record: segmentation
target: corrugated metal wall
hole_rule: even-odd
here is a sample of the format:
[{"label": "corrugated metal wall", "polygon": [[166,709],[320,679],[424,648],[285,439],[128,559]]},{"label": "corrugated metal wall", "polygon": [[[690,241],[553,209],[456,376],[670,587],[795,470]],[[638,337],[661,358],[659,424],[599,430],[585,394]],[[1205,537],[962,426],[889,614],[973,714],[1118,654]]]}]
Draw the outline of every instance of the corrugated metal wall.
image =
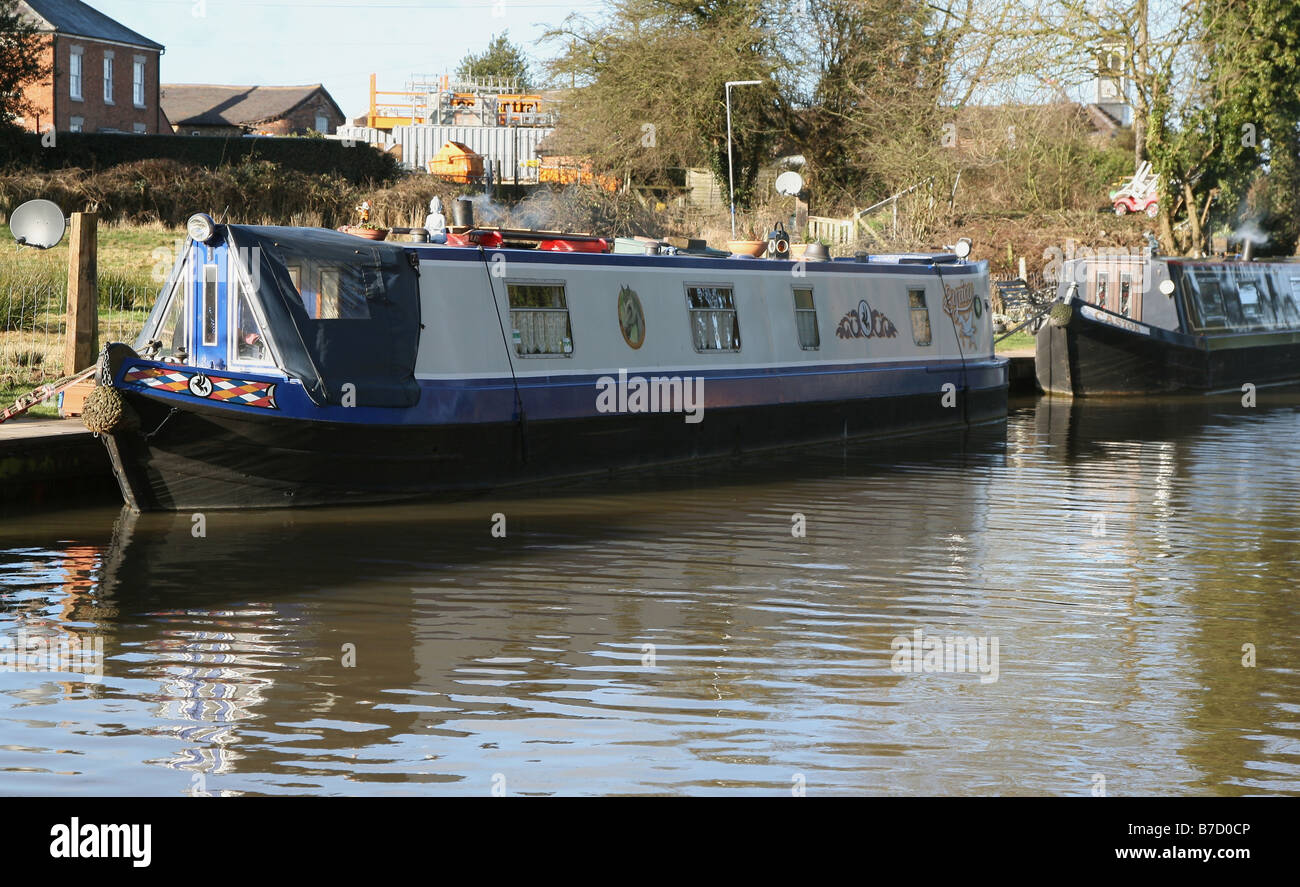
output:
[{"label": "corrugated metal wall", "polygon": [[403,166],[409,169],[425,170],[427,161],[435,155],[445,142],[452,141],[462,143],[491,162],[503,182],[513,182],[517,170],[519,182],[532,182],[537,180],[537,167],[525,165],[527,161],[538,160],[537,145],[554,130],[550,128],[512,127],[444,126],[418,125],[395,127],[392,134],[394,140],[401,145]]}]

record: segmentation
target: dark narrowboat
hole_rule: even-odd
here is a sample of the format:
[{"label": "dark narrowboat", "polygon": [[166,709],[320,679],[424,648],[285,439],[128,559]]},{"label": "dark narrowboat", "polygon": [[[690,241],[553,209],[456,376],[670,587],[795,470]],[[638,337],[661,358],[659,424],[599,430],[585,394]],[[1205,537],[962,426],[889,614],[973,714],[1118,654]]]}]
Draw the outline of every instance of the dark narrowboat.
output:
[{"label": "dark narrowboat", "polygon": [[1078,396],[1150,394],[1165,392],[1218,392],[1300,381],[1300,264],[1292,261],[1246,261],[1103,255],[1064,262],[1056,303],[1036,337],[1036,372],[1040,386],[1048,393]]}]

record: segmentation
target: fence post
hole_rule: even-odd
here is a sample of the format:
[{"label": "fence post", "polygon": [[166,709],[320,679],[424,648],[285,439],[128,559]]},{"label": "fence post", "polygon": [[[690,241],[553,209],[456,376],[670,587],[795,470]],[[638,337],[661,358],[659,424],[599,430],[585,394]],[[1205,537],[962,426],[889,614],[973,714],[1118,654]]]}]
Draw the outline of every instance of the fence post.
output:
[{"label": "fence post", "polygon": [[71,233],[70,240],[64,363],[64,375],[70,375],[88,367],[93,363],[97,349],[97,215],[93,213],[72,213],[70,221]]}]

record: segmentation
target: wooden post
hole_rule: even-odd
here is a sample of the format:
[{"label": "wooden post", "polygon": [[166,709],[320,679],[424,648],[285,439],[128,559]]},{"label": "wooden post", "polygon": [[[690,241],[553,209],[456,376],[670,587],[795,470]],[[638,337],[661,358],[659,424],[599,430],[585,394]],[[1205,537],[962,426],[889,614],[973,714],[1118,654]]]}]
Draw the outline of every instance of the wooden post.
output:
[{"label": "wooden post", "polygon": [[97,215],[93,213],[73,213],[70,220],[71,226],[68,279],[64,366],[64,375],[70,375],[90,366],[96,357],[97,345]]},{"label": "wooden post", "polygon": [[796,194],[795,215],[795,231],[792,233],[801,240],[808,225],[809,208],[805,193]]}]

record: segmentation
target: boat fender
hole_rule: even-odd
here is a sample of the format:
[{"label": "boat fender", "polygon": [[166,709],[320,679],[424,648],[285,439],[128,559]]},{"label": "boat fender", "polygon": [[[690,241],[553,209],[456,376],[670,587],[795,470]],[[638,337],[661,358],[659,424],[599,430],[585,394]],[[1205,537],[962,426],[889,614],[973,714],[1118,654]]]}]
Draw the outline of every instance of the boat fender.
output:
[{"label": "boat fender", "polygon": [[82,421],[86,428],[95,433],[106,433],[111,434],[136,430],[141,426],[138,414],[125,400],[117,389],[111,386],[97,385],[86,398],[83,408]]},{"label": "boat fender", "polygon": [[1063,303],[1057,303],[1052,306],[1050,310],[1050,321],[1054,327],[1064,327],[1068,325],[1072,317],[1073,312],[1071,306]]}]

